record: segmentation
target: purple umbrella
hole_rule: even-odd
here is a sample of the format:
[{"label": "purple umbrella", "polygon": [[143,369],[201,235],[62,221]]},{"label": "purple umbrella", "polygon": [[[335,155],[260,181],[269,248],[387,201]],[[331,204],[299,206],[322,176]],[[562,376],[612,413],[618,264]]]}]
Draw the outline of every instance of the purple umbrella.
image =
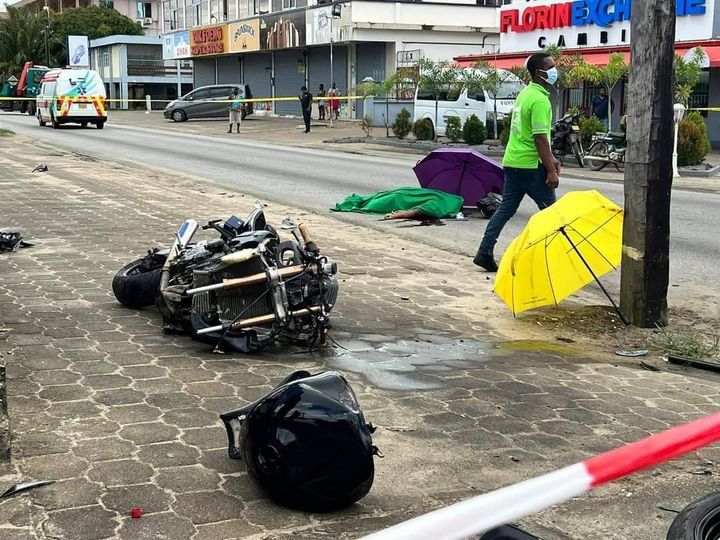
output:
[{"label": "purple umbrella", "polygon": [[464,198],[464,207],[473,207],[481,199],[491,192],[503,194],[504,176],[502,167],[497,163],[471,148],[444,148],[435,150],[419,161],[413,169],[422,187],[459,195]]}]

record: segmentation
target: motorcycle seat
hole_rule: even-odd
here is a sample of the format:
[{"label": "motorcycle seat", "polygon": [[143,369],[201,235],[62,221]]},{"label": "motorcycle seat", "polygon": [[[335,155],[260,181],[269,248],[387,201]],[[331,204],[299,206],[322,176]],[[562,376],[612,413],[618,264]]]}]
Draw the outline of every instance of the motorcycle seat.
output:
[{"label": "motorcycle seat", "polygon": [[621,132],[610,132],[609,131],[608,136],[615,138],[618,138],[625,139],[626,135],[625,133]]}]

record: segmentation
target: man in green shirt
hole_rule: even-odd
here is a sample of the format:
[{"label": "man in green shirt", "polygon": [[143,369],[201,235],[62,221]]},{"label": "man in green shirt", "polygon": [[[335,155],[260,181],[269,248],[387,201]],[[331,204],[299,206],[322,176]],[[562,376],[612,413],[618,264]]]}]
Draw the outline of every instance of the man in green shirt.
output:
[{"label": "man in green shirt", "polygon": [[492,254],[499,235],[507,222],[515,213],[525,195],[529,195],[541,210],[556,202],[555,191],[559,183],[560,163],[553,157],[550,146],[552,115],[549,90],[557,80],[558,74],[553,58],[544,52],[529,56],[526,65],[533,81],[518,94],[513,110],[509,141],[507,145],[503,162],[505,178],[502,202],[489,222],[477,253],[473,260],[475,264],[491,272],[497,271],[498,266]]}]

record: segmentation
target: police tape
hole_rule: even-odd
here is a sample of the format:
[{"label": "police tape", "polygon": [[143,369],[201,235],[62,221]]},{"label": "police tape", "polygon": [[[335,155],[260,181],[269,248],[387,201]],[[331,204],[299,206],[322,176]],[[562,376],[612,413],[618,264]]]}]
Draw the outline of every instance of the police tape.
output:
[{"label": "police tape", "polygon": [[361,540],[455,540],[486,531],[517,520],[538,511],[580,495],[598,486],[665,462],[720,440],[720,412],[692,422],[678,426],[556,471],[457,503],[399,524],[365,537]]},{"label": "police tape", "polygon": [[720,112],[720,107],[709,107],[705,108],[691,108],[685,109],[688,111],[703,111],[716,112]]},{"label": "police tape", "polygon": [[[275,102],[280,101],[294,101],[299,100],[299,96],[294,97],[256,98],[241,99],[243,103]],[[364,96],[336,96],[332,97],[324,96],[321,98],[314,97],[315,102],[321,101],[328,102],[332,100],[345,101],[364,99]],[[148,99],[133,99],[111,98],[105,98],[104,102],[135,103],[147,103]],[[0,97],[0,101],[36,101],[36,98],[28,97]],[[193,100],[192,103],[233,103],[235,100],[224,99],[222,100]],[[150,103],[169,103],[178,100],[164,99],[150,99]]]}]

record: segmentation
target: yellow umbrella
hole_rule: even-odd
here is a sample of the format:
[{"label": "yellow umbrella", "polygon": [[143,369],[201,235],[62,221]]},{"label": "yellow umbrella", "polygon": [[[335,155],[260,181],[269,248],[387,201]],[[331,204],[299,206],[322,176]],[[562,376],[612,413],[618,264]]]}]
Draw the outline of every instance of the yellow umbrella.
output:
[{"label": "yellow umbrella", "polygon": [[516,237],[504,255],[499,266],[494,291],[510,308],[514,314],[542,306],[557,305],[561,301],[594,280],[598,283],[624,322],[629,323],[598,279],[602,275],[617,268],[621,262],[623,209],[595,190],[568,192],[554,204],[532,216],[522,233]]}]

